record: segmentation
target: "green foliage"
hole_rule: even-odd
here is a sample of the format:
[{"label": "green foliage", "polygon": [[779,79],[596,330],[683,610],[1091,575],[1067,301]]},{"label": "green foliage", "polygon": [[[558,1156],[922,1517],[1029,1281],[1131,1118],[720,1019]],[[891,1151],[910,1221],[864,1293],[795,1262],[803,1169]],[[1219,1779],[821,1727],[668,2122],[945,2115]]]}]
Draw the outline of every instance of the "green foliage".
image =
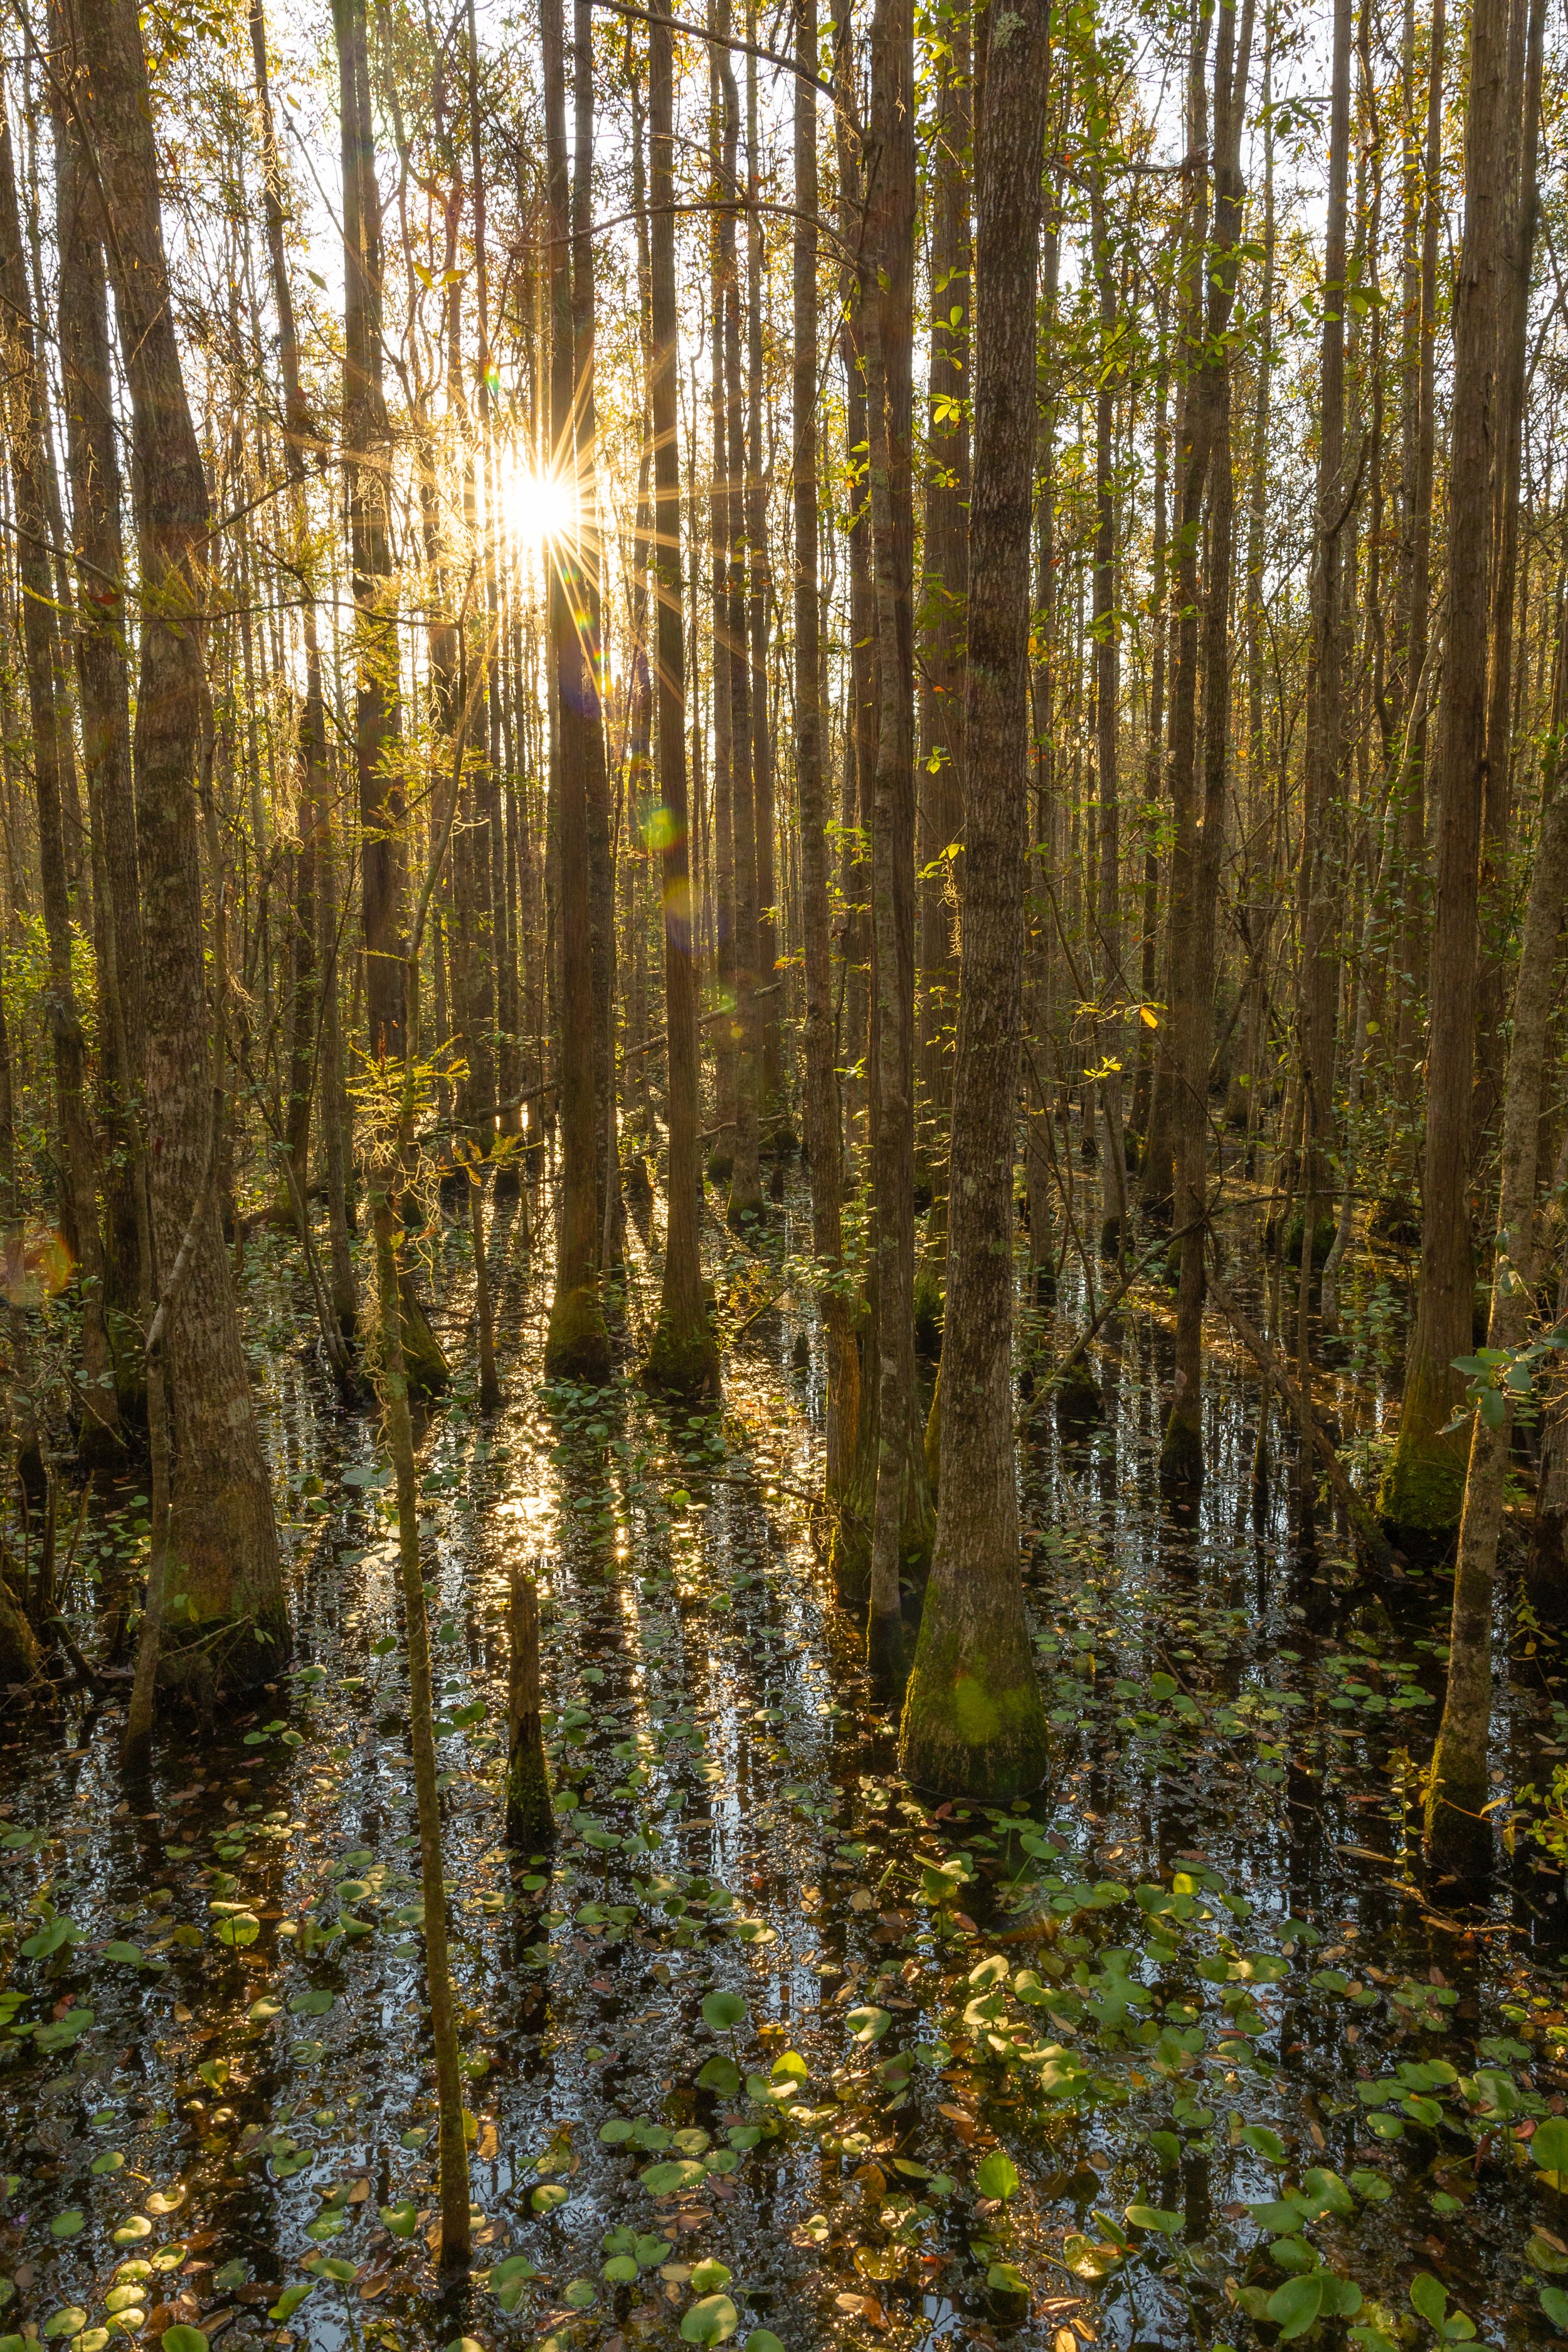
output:
[{"label": "green foliage", "polygon": [[700,2345],[713,2345],[724,2343],[734,2335],[738,2323],[738,2315],[733,2302],[724,2294],[713,2294],[703,2297],[688,2309],[681,2319],[680,2336],[684,2342]]},{"label": "green foliage", "polygon": [[983,2197],[1006,2201],[1016,2194],[1020,2184],[1016,2167],[1005,2149],[995,2148],[989,2152],[975,2170],[975,2184],[978,2193]]}]

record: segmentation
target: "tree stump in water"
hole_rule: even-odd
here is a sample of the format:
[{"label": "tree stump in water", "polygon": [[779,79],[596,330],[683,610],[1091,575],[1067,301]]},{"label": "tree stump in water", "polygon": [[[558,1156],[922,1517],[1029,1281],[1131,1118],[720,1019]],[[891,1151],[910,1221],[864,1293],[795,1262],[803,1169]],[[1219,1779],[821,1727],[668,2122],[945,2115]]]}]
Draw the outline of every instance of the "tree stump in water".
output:
[{"label": "tree stump in water", "polygon": [[509,1841],[520,1848],[536,1850],[554,1841],[555,1826],[542,1726],[538,1593],[531,1576],[513,1567],[510,1591],[506,1828]]}]

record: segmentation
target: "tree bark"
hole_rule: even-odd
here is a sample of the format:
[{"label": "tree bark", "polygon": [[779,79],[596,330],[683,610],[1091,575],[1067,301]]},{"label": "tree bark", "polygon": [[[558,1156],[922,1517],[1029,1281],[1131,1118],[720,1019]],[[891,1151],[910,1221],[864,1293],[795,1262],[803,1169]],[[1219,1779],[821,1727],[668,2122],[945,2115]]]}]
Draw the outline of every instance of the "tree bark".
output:
[{"label": "tree bark", "polygon": [[1183,963],[1190,933],[1195,816],[1199,539],[1207,463],[1193,464],[1195,406],[1202,371],[1199,357],[1205,310],[1204,261],[1209,202],[1207,56],[1212,23],[1202,12],[1193,23],[1187,71],[1185,181],[1176,334],[1177,399],[1173,488],[1174,557],[1164,587],[1174,587],[1173,612],[1166,614],[1170,698],[1166,755],[1173,831],[1166,919],[1167,1017],[1157,1031],[1149,1115],[1141,1167],[1139,1205],[1145,1218],[1169,1222],[1173,1214],[1178,1171],[1181,1072],[1184,1052]]},{"label": "tree bark", "polygon": [[595,266],[592,232],[594,123],[591,0],[574,0],[574,145],[571,194],[574,374],[573,409],[580,520],[575,558],[585,634],[580,665],[582,768],[585,804],[595,1041],[596,1212],[601,1267],[618,1266],[623,1248],[624,1206],[621,1192],[615,1040],[616,994],[614,878],[609,789],[601,682],[603,657],[595,378]]},{"label": "tree bark", "polygon": [[1478,874],[1485,769],[1492,530],[1491,470],[1498,424],[1496,404],[1499,299],[1505,245],[1507,12],[1474,10],[1469,31],[1463,243],[1454,291],[1454,368],[1448,507],[1448,616],[1439,704],[1434,916],[1430,972],[1420,1285],[1405,1366],[1405,1391],[1395,1449],[1380,1487],[1379,1509],[1394,1539],[1429,1549],[1447,1544],[1459,1523],[1466,1476],[1465,1444],[1447,1426],[1464,1391],[1452,1362],[1471,1350],[1474,1279],[1468,1196],[1477,1002]]},{"label": "tree bark", "polygon": [[[724,82],[721,48],[710,48],[710,461],[708,544],[710,572],[713,767],[712,920],[714,929],[715,1010],[721,1016],[738,1011],[734,808],[736,761],[729,572],[731,538],[729,417],[726,363],[726,327],[734,274],[733,188],[738,162],[738,123],[733,77]],[[740,1023],[722,1016],[715,1024],[716,1132],[708,1171],[716,1182],[730,1184],[735,1161]],[[731,0],[710,0],[710,17],[721,39],[728,39]]]},{"label": "tree bark", "polygon": [[1169,416],[1169,342],[1163,311],[1159,320],[1153,422],[1154,461],[1151,574],[1151,635],[1147,743],[1145,755],[1146,834],[1143,859],[1140,982],[1142,1014],[1139,1027],[1139,1064],[1131,1122],[1138,1139],[1140,1177],[1149,1165],[1160,1014],[1156,1010],[1161,946],[1159,920],[1161,866],[1157,834],[1162,782],[1166,674],[1170,443]]},{"label": "tree bark", "polygon": [[[767,992],[753,1010],[753,1048],[757,1060],[759,1150],[774,1150],[784,1113],[780,1014],[784,994],[776,984],[779,928],[775,874],[773,752],[768,694],[768,648],[773,594],[767,524],[767,479],[764,436],[763,299],[766,259],[759,198],[758,60],[753,53],[747,58],[747,415],[746,530],[748,551],[747,635],[751,660],[752,761],[757,982]],[[757,35],[755,0],[749,0],[747,36],[754,46]]]},{"label": "tree bark", "polygon": [[937,108],[928,200],[931,236],[927,453],[921,630],[919,783],[920,953],[920,1070],[924,1129],[920,1155],[931,1170],[933,1213],[921,1283],[932,1286],[929,1310],[934,1315],[944,1259],[947,1133],[952,1097],[953,1026],[959,987],[958,862],[954,856],[963,828],[963,738],[970,442],[968,370],[971,308],[970,148],[973,131],[968,15],[959,11],[943,28],[945,46],[933,62]]},{"label": "tree bark", "polygon": [[651,1385],[690,1398],[718,1394],[719,1355],[702,1293],[700,1243],[699,1081],[695,926],[689,846],[689,819],[686,745],[686,685],[678,406],[679,328],[675,275],[673,74],[671,37],[657,0],[649,30],[650,300],[651,323],[649,405],[652,417],[655,514],[651,568],[656,599],[656,677],[658,777],[662,804],[658,830],[663,926],[668,1085],[668,1207],[661,1306],[645,1373]]},{"label": "tree bark", "polygon": [[[839,352],[845,378],[844,458],[850,509],[846,535],[849,623],[840,877],[844,907],[840,947],[841,1011],[836,1028],[846,1187],[851,1185],[858,1112],[868,1109],[869,836],[876,724],[875,663],[870,502],[867,480],[868,405],[865,351],[872,279],[866,226],[866,153],[849,109],[834,112],[841,262]],[[850,1338],[842,1360],[839,1480],[830,1495],[833,1515],[829,1561],[836,1592],[843,1605],[864,1611],[868,1595],[876,1475],[876,1384],[871,1362],[873,1322],[868,1293],[875,1285],[874,1266],[845,1306]],[[853,0],[833,0],[835,78],[852,84],[856,71]]]},{"label": "tree bark", "polygon": [[[289,1072],[285,1137],[293,1195],[302,1202],[308,1198],[310,1132],[321,1053],[321,971],[318,908],[319,874],[331,790],[316,600],[308,578],[302,585],[300,612],[305,659],[305,691],[298,727],[298,835],[293,891],[290,895]],[[309,520],[305,494],[307,452],[316,433],[300,380],[299,340],[285,250],[281,175],[269,90],[263,0],[249,0],[249,23],[262,142],[264,224],[279,340],[284,404],[284,458],[290,488],[290,521],[302,569],[308,560]]]},{"label": "tree bark", "polygon": [[[553,690],[561,940],[559,1094],[562,1159],[555,1278],[544,1357],[549,1376],[598,1383],[609,1373],[608,1339],[599,1290],[601,1234],[597,1171],[601,1139],[596,1106],[599,1066],[590,853],[589,767],[598,717],[597,690],[578,619],[590,612],[579,533],[587,520],[580,503],[574,530],[563,534],[552,551],[548,593]],[[574,425],[575,344],[565,130],[564,53],[561,0],[543,0],[542,22],[550,245],[551,356],[551,442],[556,466],[580,491]]]},{"label": "tree bark", "polygon": [[[1426,1802],[1426,1840],[1432,1863],[1463,1878],[1484,1876],[1492,1840],[1483,1813],[1491,1793],[1489,1775],[1496,1564],[1512,1430],[1514,1393],[1505,1380],[1472,1421],[1454,1590],[1447,1691]],[[1501,1171],[1487,1347],[1503,1359],[1523,1344],[1530,1321],[1534,1259],[1533,1234],[1542,1101],[1554,992],[1556,953],[1568,891],[1568,793],[1560,779],[1567,637],[1560,620],[1553,735],[1542,781],[1542,813],[1520,949],[1503,1111]]]},{"label": "tree bark", "polygon": [[1418,976],[1426,944],[1426,777],[1430,697],[1421,691],[1429,642],[1431,551],[1436,410],[1436,344],[1439,327],[1438,248],[1444,216],[1441,182],[1446,0],[1432,0],[1424,155],[1413,146],[1406,172],[1421,178],[1419,259],[1416,285],[1416,346],[1406,398],[1412,407],[1406,502],[1409,547],[1404,693],[1405,725],[1398,787],[1404,915],[1399,935],[1395,1053],[1396,1110],[1388,1178],[1391,1204],[1404,1210],[1415,1194],[1415,1141],[1420,1120],[1421,989]]},{"label": "tree bark", "polygon": [[[1300,1026],[1302,1142],[1300,1174],[1302,1224],[1297,1307],[1296,1379],[1301,1397],[1310,1397],[1310,1305],[1321,1210],[1327,1208],[1330,1150],[1333,1134],[1335,1040],[1340,977],[1337,935],[1343,889],[1345,722],[1343,676],[1345,649],[1344,535],[1352,499],[1345,482],[1345,334],[1352,0],[1335,0],[1331,90],[1329,180],[1320,367],[1320,427],[1302,805]],[[1300,1507],[1304,1531],[1310,1531],[1313,1489],[1310,1446],[1303,1429],[1300,1447]]]},{"label": "tree bark", "polygon": [[74,1265],[81,1317],[81,1451],[90,1466],[106,1466],[122,1458],[123,1445],[106,1313],[103,1253],[98,1218],[95,1155],[86,1101],[86,1047],[72,972],[73,926],[64,833],[67,771],[74,768],[71,720],[56,619],[56,583],[48,551],[53,537],[45,487],[46,457],[39,429],[44,403],[8,122],[0,105],[0,356],[16,530],[16,552],[23,657],[32,737],[34,791],[47,971],[44,1007],[52,1046],[59,1138],[60,1220]]},{"label": "tree bark", "polygon": [[[1179,832],[1173,868],[1171,924],[1173,1108],[1178,1140],[1176,1223],[1186,1233],[1181,1247],[1173,1390],[1162,1447],[1161,1475],[1168,1486],[1189,1494],[1201,1486],[1205,1470],[1202,1423],[1203,1233],[1206,1224],[1208,1077],[1213,1038],[1215,904],[1223,836],[1229,709],[1228,627],[1233,505],[1230,456],[1230,362],[1226,334],[1236,290],[1245,191],[1239,156],[1253,25],[1253,0],[1244,0],[1239,27],[1231,0],[1223,0],[1217,14],[1213,114],[1214,216],[1205,270],[1203,358],[1187,387],[1177,583],[1180,614],[1173,688],[1172,798]],[[1200,813],[1196,793],[1199,631],[1198,526],[1206,503],[1207,566],[1204,590],[1204,798]]]},{"label": "tree bark", "polygon": [[1029,557],[1035,415],[1035,312],[1048,15],[1046,0],[1027,0],[992,28],[978,153],[973,459],[969,528],[969,614],[965,727],[965,881],[962,985],[954,1068],[948,1282],[936,1544],[901,1728],[900,1762],[914,1784],[950,1794],[1001,1799],[1037,1786],[1047,1765],[1047,1728],[1024,1612],[1012,1409],[1012,1148],[1018,1088],[1027,829]]},{"label": "tree bark", "polygon": [[369,76],[366,0],[332,0],[340,75],[344,266],[343,438],[354,604],[355,725],[362,869],[364,1002],[371,1057],[390,1066],[405,1055],[406,1026],[405,786],[401,762],[400,672],[395,623],[390,612],[389,474],[391,438],[383,388],[381,216]]},{"label": "tree bark", "polygon": [[204,685],[199,635],[210,516],[206,483],[180,369],[160,212],[151,100],[138,19],[128,0],[84,0],[79,23],[91,76],[91,128],[102,181],[121,356],[131,397],[135,501],[144,606],[133,747],[145,977],[146,1098],[153,1254],[165,1279],[189,1229],[192,1255],[167,1336],[174,1443],[162,1681],[203,1696],[271,1680],[288,1657],[290,1635],[279,1568],[270,1483],[262,1456],[222,1233],[207,1185],[215,1112],[206,1037],[201,873],[195,804]]},{"label": "tree bark", "polygon": [[741,345],[741,284],[736,222],[739,206],[739,97],[730,53],[723,48],[717,58],[723,98],[725,207],[720,220],[726,436],[726,600],[722,642],[715,645],[715,658],[727,664],[731,735],[731,793],[733,868],[733,946],[734,1026],[737,1048],[733,1152],[726,1214],[731,1228],[744,1232],[762,1212],[759,1142],[761,1103],[761,1029],[754,996],[758,982],[758,908],[752,678],[747,642],[748,478]]},{"label": "tree bark", "polygon": [[100,1020],[101,1114],[106,1130],[104,1297],[109,1342],[122,1415],[141,1420],[146,1402],[141,1340],[133,1326],[143,1287],[132,1125],[143,1067],[141,912],[131,748],[130,695],[125,645],[124,561],[121,519],[121,488],[111,401],[107,290],[100,201],[74,104],[81,75],[58,9],[51,27],[58,52],[55,77],[55,118],[60,356],[78,589],[75,605],[75,643],[84,760],[95,856],[95,939],[102,963],[113,962],[124,1028],[123,1051],[117,1023]]},{"label": "tree bark", "polygon": [[1122,964],[1119,747],[1121,665],[1116,596],[1117,508],[1115,466],[1117,305],[1115,270],[1104,200],[1103,171],[1097,166],[1090,184],[1090,215],[1100,341],[1097,363],[1095,447],[1095,532],[1092,578],[1099,869],[1096,887],[1096,927],[1103,981],[1103,1018],[1094,1056],[1104,1071],[1099,1085],[1105,1129],[1101,1254],[1120,1261],[1129,1240],[1127,1176],[1123,1124],[1123,1071],[1128,989]]},{"label": "tree bark", "polygon": [[913,1333],[913,1128],[914,856],[911,376],[914,209],[913,17],[910,0],[878,0],[872,43],[872,154],[868,239],[878,276],[868,305],[868,406],[878,676],[878,719],[872,836],[873,1057],[877,1089],[874,1163],[878,1400],[877,1468],[869,1600],[868,1654],[874,1674],[895,1679],[900,1644],[901,1573],[923,1569],[930,1549],[931,1520],[916,1381]]},{"label": "tree bark", "polygon": [[1493,1128],[1501,1089],[1505,1051],[1502,1029],[1513,903],[1510,869],[1513,700],[1517,682],[1513,644],[1518,569],[1530,282],[1539,207],[1537,179],[1546,0],[1512,0],[1508,87],[1510,145],[1519,161],[1509,172],[1505,253],[1499,290],[1498,417],[1494,496],[1495,518],[1480,888],[1480,958],[1478,977],[1478,1071],[1472,1122],[1472,1153],[1479,1152]]},{"label": "tree bark", "polygon": [[[800,830],[802,949],[805,979],[804,1124],[811,1185],[813,1253],[823,1286],[822,1307],[826,1354],[825,1492],[831,1505],[842,1493],[846,1472],[846,1419],[853,1426],[859,1370],[849,1301],[845,1293],[842,1222],[843,1152],[833,1001],[825,756],[826,719],[818,555],[817,249],[818,161],[816,93],[799,76],[795,81],[795,221],[793,261],[793,448],[795,682],[795,750]],[[817,63],[816,0],[795,0],[796,59],[815,73]]]}]

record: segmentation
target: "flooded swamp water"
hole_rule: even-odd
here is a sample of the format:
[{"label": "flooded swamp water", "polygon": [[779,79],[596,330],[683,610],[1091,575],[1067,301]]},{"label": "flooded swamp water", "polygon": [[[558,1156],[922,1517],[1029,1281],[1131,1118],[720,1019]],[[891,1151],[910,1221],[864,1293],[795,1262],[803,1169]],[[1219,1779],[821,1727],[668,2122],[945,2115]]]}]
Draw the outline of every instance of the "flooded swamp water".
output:
[{"label": "flooded swamp water", "polygon": [[[1092,1351],[1102,1403],[1087,1422],[1026,1414],[1021,1449],[1034,1626],[1057,1748],[1047,1790],[1009,1811],[927,1802],[907,1787],[812,1538],[821,1404],[817,1325],[788,1283],[809,1225],[794,1191],[754,1260],[711,1233],[731,1328],[722,1411],[670,1416],[627,1382],[593,1395],[541,1385],[549,1260],[500,1203],[490,1240],[508,1402],[488,1417],[475,1404],[467,1228],[437,1234],[429,1283],[459,1379],[422,1434],[423,1536],[439,1699],[447,1866],[471,2127],[475,2275],[442,2291],[432,2263],[434,2121],[390,1479],[374,1418],[342,1414],[306,1347],[306,1295],[281,1241],[252,1241],[244,1274],[248,1339],[290,1563],[297,1652],[252,1715],[162,1733],[150,1783],[122,1781],[117,1712],[81,1698],[0,1715],[0,1855],[7,1926],[0,2009],[0,2344],[339,2347],[752,2347],[1115,2346],[1548,2344],[1568,2325],[1568,2036],[1560,1971],[1568,1956],[1551,1811],[1516,1799],[1552,1778],[1568,1727],[1555,1643],[1500,1603],[1496,1780],[1514,1848],[1484,1912],[1461,1912],[1420,1885],[1413,1841],[1443,1675],[1442,1578],[1370,1589],[1330,1533],[1306,1559],[1289,1541],[1283,1475],[1254,1504],[1258,1379],[1215,1325],[1207,1363],[1212,1473],[1196,1511],[1173,1515],[1158,1495],[1157,1449],[1172,1342],[1169,1296],[1140,1285]],[[501,1842],[509,1574],[521,1557],[539,1578],[561,1841],[552,1855],[510,1855]],[[127,1488],[84,1523],[73,1574],[85,1636],[95,1575],[143,1543],[143,1502]],[[1369,1357],[1326,1397],[1373,1431],[1394,1318],[1363,1304]],[[630,1253],[628,1326],[652,1318],[657,1267],[646,1223]],[[1082,1325],[1084,1299],[1066,1278],[1045,1338],[1059,1349]]]}]

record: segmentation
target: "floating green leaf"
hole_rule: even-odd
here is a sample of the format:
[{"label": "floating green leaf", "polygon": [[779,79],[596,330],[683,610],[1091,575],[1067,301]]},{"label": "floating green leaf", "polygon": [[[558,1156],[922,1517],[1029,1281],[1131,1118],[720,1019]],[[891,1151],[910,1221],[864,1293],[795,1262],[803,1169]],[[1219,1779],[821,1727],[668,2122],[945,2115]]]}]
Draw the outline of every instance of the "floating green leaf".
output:
[{"label": "floating green leaf", "polygon": [[1265,2308],[1267,2317],[1279,2327],[1279,2342],[1289,2342],[1304,2334],[1318,2322],[1322,2311],[1325,2273],[1319,2269],[1289,2279],[1268,2297]]},{"label": "floating green leaf", "polygon": [[1012,2159],[1004,2148],[991,2150],[978,2167],[975,2176],[976,2189],[982,2197],[1005,2201],[1016,2193],[1019,2186],[1019,2175]]},{"label": "floating green leaf", "polygon": [[738,2315],[733,2302],[722,2293],[704,2297],[690,2306],[682,2318],[680,2335],[683,2341],[699,2345],[724,2344],[734,2334],[738,2324]]},{"label": "floating green leaf", "polygon": [[646,2168],[639,2178],[651,2195],[661,2197],[689,2188],[703,2177],[704,2166],[693,2160],[672,2160],[658,2163]]},{"label": "floating green leaf", "polygon": [[1410,2290],[1410,2302],[1417,2315],[1427,2322],[1444,2343],[1467,2342],[1476,2335],[1475,2324],[1462,2312],[1449,2312],[1447,2291],[1431,2273],[1420,2273],[1413,2282]]}]

